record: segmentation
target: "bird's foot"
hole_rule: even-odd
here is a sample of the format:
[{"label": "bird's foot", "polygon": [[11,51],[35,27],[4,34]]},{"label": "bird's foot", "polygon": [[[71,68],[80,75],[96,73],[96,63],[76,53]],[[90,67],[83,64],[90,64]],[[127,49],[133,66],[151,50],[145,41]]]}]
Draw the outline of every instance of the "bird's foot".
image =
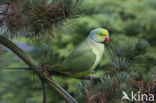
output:
[{"label": "bird's foot", "polygon": [[94,77],[93,76],[89,76],[85,78],[92,81],[94,80]]},{"label": "bird's foot", "polygon": [[101,81],[101,77],[88,76],[86,77],[84,77],[81,79],[93,81],[98,82],[96,81],[100,82]]}]

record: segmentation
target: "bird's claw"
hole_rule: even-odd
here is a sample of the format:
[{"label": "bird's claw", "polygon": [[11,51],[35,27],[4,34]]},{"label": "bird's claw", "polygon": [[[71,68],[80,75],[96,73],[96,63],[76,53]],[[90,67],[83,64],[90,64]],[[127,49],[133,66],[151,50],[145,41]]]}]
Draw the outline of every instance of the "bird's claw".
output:
[{"label": "bird's claw", "polygon": [[92,76],[88,76],[87,79],[93,81],[93,77]]}]

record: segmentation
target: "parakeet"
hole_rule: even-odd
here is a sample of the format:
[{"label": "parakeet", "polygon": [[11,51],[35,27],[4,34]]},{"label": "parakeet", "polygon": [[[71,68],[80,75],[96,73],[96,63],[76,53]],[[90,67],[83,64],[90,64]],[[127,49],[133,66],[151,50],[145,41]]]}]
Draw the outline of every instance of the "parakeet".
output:
[{"label": "parakeet", "polygon": [[87,77],[90,73],[94,72],[93,71],[99,63],[103,55],[104,51],[104,44],[109,42],[109,34],[107,30],[102,28],[99,28],[92,30],[87,38],[71,53],[63,62],[60,66],[60,67],[55,70],[55,69],[53,70],[59,73],[61,73],[69,76],[78,78],[83,77]]}]

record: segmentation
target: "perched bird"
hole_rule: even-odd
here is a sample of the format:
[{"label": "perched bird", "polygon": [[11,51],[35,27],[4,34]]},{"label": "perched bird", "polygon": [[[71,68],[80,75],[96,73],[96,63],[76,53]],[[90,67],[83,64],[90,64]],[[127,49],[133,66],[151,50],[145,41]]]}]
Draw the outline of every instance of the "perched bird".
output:
[{"label": "perched bird", "polygon": [[98,28],[93,30],[92,30],[87,38],[66,58],[60,66],[59,68],[55,69],[53,69],[53,71],[67,75],[71,77],[75,77],[78,78],[83,77],[87,77],[90,73],[94,72],[93,71],[99,63],[103,55],[104,51],[104,44],[109,42],[109,34],[107,30],[106,29]]}]

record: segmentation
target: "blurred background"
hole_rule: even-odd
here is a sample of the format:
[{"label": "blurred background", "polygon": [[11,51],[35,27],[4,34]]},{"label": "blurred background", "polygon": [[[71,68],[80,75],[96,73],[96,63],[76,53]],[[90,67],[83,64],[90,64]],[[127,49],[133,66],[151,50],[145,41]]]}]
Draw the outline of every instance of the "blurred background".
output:
[{"label": "blurred background", "polygon": [[[84,0],[80,5],[79,15],[75,18],[70,19],[61,25],[59,29],[56,29],[54,33],[53,33],[55,37],[46,39],[41,39],[37,42],[33,41],[28,38],[23,37],[12,39],[16,44],[26,52],[30,54],[32,57],[41,62],[44,60],[44,56],[40,54],[48,51],[49,55],[47,62],[51,65],[61,64],[62,62],[88,35],[91,30],[99,27],[108,29],[110,33],[110,45],[115,46],[122,41],[126,39],[134,40],[139,38],[144,39],[148,41],[150,45],[147,50],[145,56],[151,68],[156,68],[156,0]],[[14,67],[22,67],[27,66],[19,58],[10,51],[5,54],[1,55],[0,62],[0,103],[42,103],[42,91],[41,84],[37,76],[30,71],[22,70],[11,70],[5,68]],[[55,81],[59,84],[72,95],[77,99],[81,101],[82,95],[77,91],[81,88],[80,83],[82,80],[60,77],[53,77]],[[101,76],[108,72],[112,64],[107,52],[106,50],[103,58],[99,65],[96,69],[96,74],[92,74],[95,76]],[[65,103],[56,93],[47,86],[47,99],[48,103]],[[139,73],[145,72],[144,67],[148,65],[139,66]],[[0,32],[2,33],[3,29],[1,28]]]}]

